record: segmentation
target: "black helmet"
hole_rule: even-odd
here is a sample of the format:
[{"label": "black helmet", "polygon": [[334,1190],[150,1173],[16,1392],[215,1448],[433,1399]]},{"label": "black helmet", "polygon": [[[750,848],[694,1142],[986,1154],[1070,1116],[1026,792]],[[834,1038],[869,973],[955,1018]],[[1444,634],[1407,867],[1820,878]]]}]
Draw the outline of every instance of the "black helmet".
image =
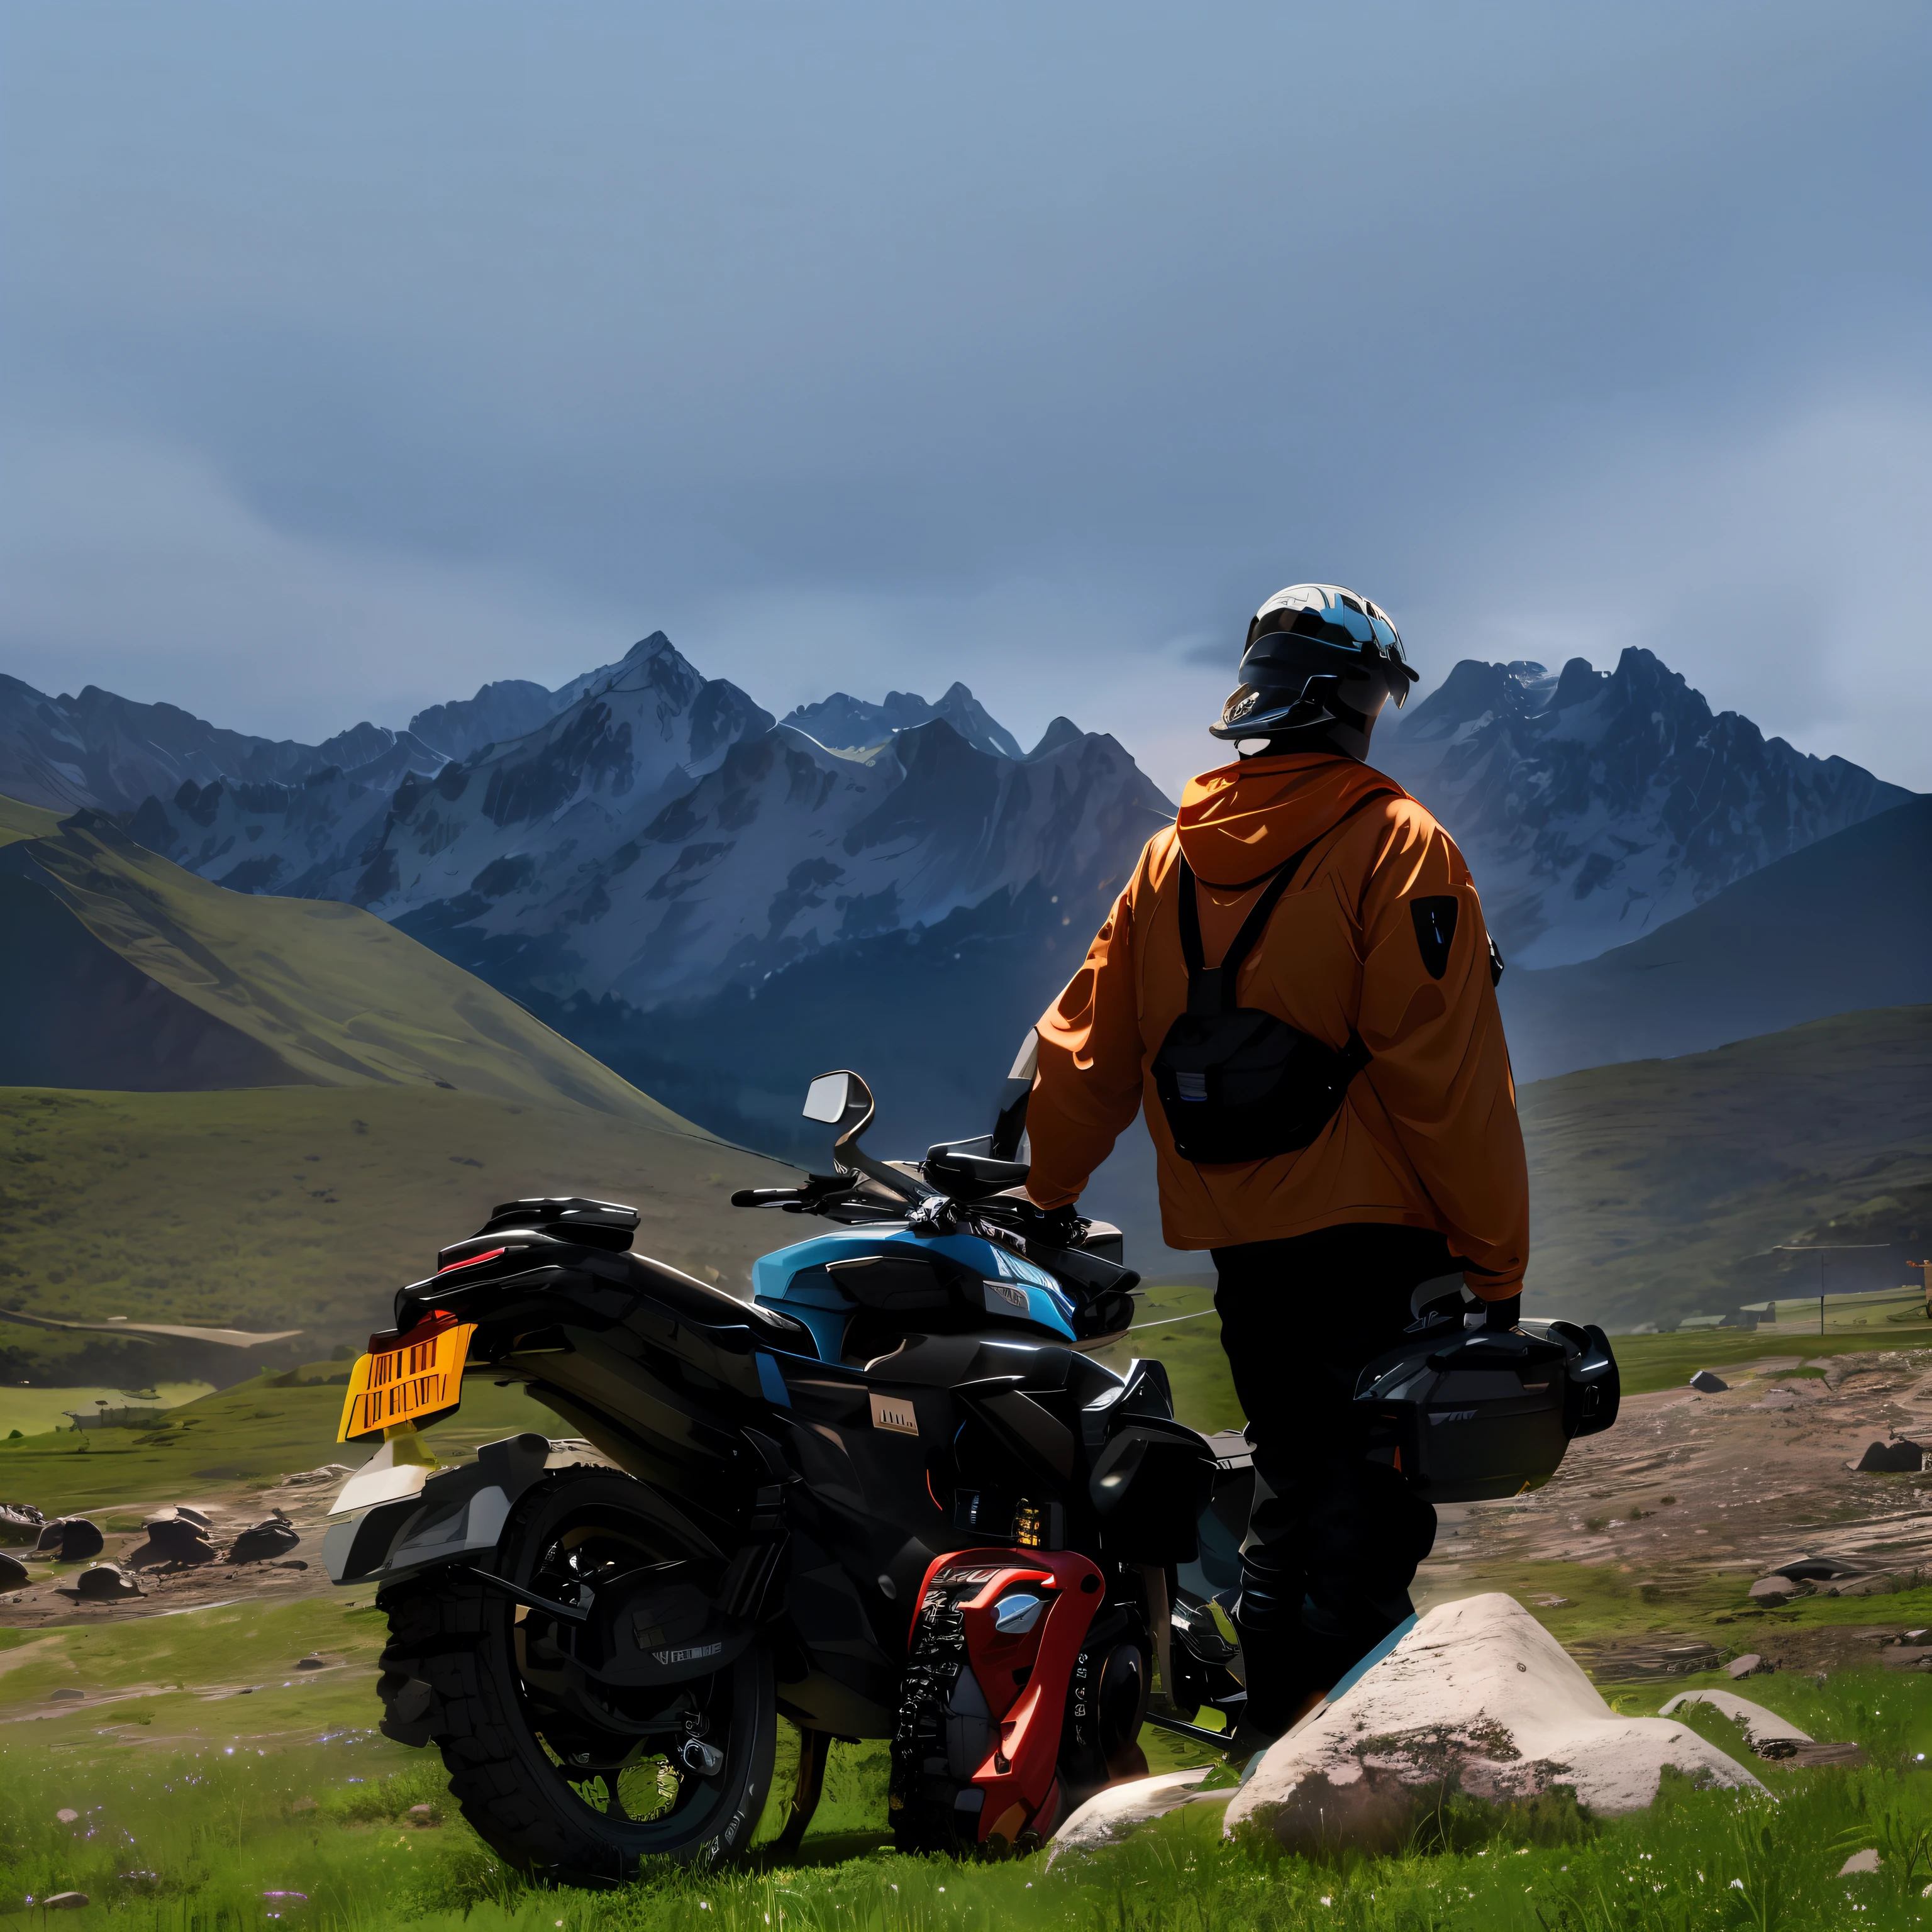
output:
[{"label": "black helmet", "polygon": [[1399,709],[1419,675],[1408,666],[1400,638],[1384,611],[1353,590],[1333,585],[1304,584],[1283,588],[1262,606],[1250,623],[1240,668],[1240,682],[1210,733],[1223,740],[1258,738],[1337,718],[1365,728],[1366,719],[1340,704],[1336,693],[1343,681],[1378,676]]}]

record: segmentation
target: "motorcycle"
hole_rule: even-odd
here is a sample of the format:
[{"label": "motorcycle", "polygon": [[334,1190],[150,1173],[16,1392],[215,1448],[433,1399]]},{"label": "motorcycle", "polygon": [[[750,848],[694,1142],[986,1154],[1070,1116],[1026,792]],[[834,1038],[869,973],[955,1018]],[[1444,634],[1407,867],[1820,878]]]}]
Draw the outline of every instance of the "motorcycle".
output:
[{"label": "motorcycle", "polygon": [[[1024,1110],[1033,1070],[1022,1058],[991,1135],[933,1146],[919,1163],[877,1160],[861,1146],[874,1105],[864,1079],[843,1071],[812,1082],[804,1114],[836,1130],[830,1170],[794,1187],[740,1191],[734,1205],[819,1218],[828,1229],[759,1259],[747,1300],[631,1251],[634,1210],[572,1197],[508,1202],[397,1297],[394,1330],[375,1336],[351,1378],[340,1439],[383,1443],[338,1498],[324,1562],[337,1585],[376,1587],[390,1628],[380,1684],[386,1736],[441,1750],[464,1814],[507,1862],[579,1882],[626,1879],[646,1857],[713,1860],[743,1852],[766,1804],[781,1714],[801,1736],[780,1849],[796,1844],[813,1814],[832,1741],[890,1740],[890,1822],[902,1850],[1030,1845],[1108,1781],[1146,1772],[1138,1743],[1157,1665],[1177,1724],[1212,1707],[1230,1724],[1240,1702],[1238,1648],[1212,1598],[1234,1588],[1252,1474],[1244,1438],[1207,1438],[1180,1424],[1159,1361],[1106,1367],[1092,1354],[1129,1327],[1138,1282],[1110,1225],[1040,1212],[1024,1198]],[[456,1410],[466,1369],[524,1384],[572,1432],[486,1444],[471,1465],[436,1472],[422,1432]]]},{"label": "motorcycle", "polygon": [[[797,1767],[775,1852],[794,1850],[814,1813],[832,1741],[890,1740],[890,1820],[902,1851],[1028,1849],[1107,1784],[1145,1774],[1144,1721],[1220,1745],[1244,1701],[1232,1605],[1255,1475],[1244,1436],[1206,1436],[1178,1421],[1166,1369],[1142,1358],[1118,1371],[1094,1358],[1130,1328],[1138,1285],[1115,1228],[1029,1202],[1024,1117],[1034,1072],[1030,1035],[987,1136],[934,1144],[918,1162],[876,1160],[861,1144],[875,1109],[866,1082],[847,1070],[813,1082],[803,1113],[834,1131],[829,1172],[792,1187],[741,1190],[734,1204],[830,1224],[758,1261],[748,1300],[631,1251],[635,1210],[574,1196],[510,1202],[396,1297],[394,1328],[375,1336],[352,1375],[338,1439],[382,1444],[337,1498],[323,1561],[337,1586],[375,1588],[389,1627],[379,1684],[385,1736],[440,1751],[463,1814],[507,1864],[573,1883],[624,1881],[648,1858],[710,1862],[743,1855],[767,1807],[781,1715],[799,1732]],[[1494,1335],[1444,1340],[1440,1310],[1424,1314],[1423,1364],[1383,1364],[1365,1388],[1389,1457],[1425,1482],[1416,1418],[1465,1420],[1505,1385],[1518,1448],[1438,1480],[1442,1494],[1507,1494],[1547,1478],[1568,1435],[1607,1424],[1616,1398],[1581,1338]],[[524,1385],[572,1433],[520,1435],[482,1446],[472,1463],[438,1471],[422,1432],[457,1410],[466,1370]]]}]

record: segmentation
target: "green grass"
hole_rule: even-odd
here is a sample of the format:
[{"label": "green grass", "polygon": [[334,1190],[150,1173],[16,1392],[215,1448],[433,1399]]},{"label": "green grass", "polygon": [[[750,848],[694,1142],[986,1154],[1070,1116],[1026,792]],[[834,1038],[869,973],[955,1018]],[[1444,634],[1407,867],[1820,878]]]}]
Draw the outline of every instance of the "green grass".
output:
[{"label": "green grass", "polygon": [[[1926,1924],[1932,1785],[1914,1755],[1932,1748],[1932,1684],[1875,1676],[1754,1681],[1752,1694],[1820,1737],[1858,1737],[1875,1760],[1861,1772],[1794,1772],[1750,1761],[1775,1796],[1702,1792],[1671,1779],[1649,1811],[1597,1825],[1558,1804],[1511,1812],[1450,1798],[1400,1856],[1308,1860],[1283,1853],[1258,1833],[1224,1842],[1218,1807],[1190,1806],[1097,1856],[983,1863],[898,1857],[879,1849],[884,1801],[880,1753],[836,1746],[829,1801],[798,1864],[780,1868],[760,1857],[733,1871],[652,1871],[640,1884],[598,1892],[532,1890],[500,1868],[448,1804],[436,1760],[362,1735],[330,1735],[326,1710],[256,1711],[196,1750],[121,1738],[153,1735],[168,1701],[158,1698],[152,1725],[108,1726],[74,1714],[10,1726],[0,1744],[0,1898],[20,1900],[79,1888],[94,1902],[78,1919],[154,1932],[296,1924],[338,1932],[402,1925],[517,1932],[1284,1932],[1338,1926],[1368,1932],[1680,1932]],[[1855,1880],[1835,1876],[1847,1852],[1870,1845],[1886,1856],[1880,1873]],[[1725,1720],[1697,1712],[1691,1726],[1732,1754],[1740,1741]],[[1618,1700],[1630,1712],[1654,1708],[1662,1690]],[[431,1830],[406,1822],[419,1803],[442,1821]],[[760,1836],[777,1829],[776,1793]]]},{"label": "green grass", "polygon": [[402,1084],[549,1107],[562,1100],[702,1139],[710,1138],[541,1024],[515,1003],[367,912],[336,902],[250,896],[227,891],[142,848],[106,821],[47,826],[46,814],[0,800],[0,842],[20,842],[35,866],[35,880],[99,942],[223,1028],[245,1037],[281,1064],[288,1084]]},{"label": "green grass", "polygon": [[[1208,1288],[1151,1286],[1137,1304],[1133,1329],[1093,1354],[1119,1372],[1135,1357],[1157,1358],[1166,1364],[1180,1418],[1205,1431],[1238,1429],[1242,1424]],[[1683,1385],[1700,1369],[1725,1370],[1759,1360],[1798,1358],[1809,1360],[1849,1353],[1932,1346],[1932,1324],[1922,1334],[1917,1325],[1836,1328],[1824,1336],[1731,1330],[1612,1337],[1624,1394],[1631,1395]]]},{"label": "green grass", "polygon": [[[18,843],[34,862],[36,880],[88,936],[250,1047],[274,1083],[225,1091],[158,1093],[0,1088],[0,1306],[57,1319],[156,1321],[306,1333],[272,1352],[276,1366],[311,1358],[385,1323],[394,1288],[432,1269],[436,1248],[472,1232],[496,1202],[532,1193],[587,1193],[634,1203],[644,1215],[638,1246],[708,1279],[742,1282],[753,1257],[780,1234],[774,1222],[728,1209],[730,1189],[785,1180],[788,1170],[720,1142],[640,1092],[495,991],[364,911],[334,903],[228,892],[139,848],[105,822],[84,829],[0,798],[0,844]],[[0,1382],[61,1387],[195,1378],[230,1382],[268,1360],[202,1344],[0,1324]]]},{"label": "green grass", "polygon": [[[1222,1844],[1216,1809],[1196,1806],[1095,1858],[989,1864],[898,1858],[886,1850],[885,1756],[880,1744],[835,1748],[826,1798],[799,1865],[694,1874],[665,1871],[616,1892],[533,1892],[501,1868],[449,1804],[440,1760],[374,1736],[375,1663],[384,1628],[366,1591],[260,1606],[242,1603],[0,1635],[0,1901],[85,1890],[92,1915],[137,1932],[305,1924],[336,1932],[402,1925],[486,1932],[1028,1932],[1047,1928],[1273,1932],[1341,1924],[1373,1932],[1694,1931],[1741,1926],[1917,1925],[1932,1918],[1920,1898],[1932,1786],[1916,1754],[1932,1755],[1932,1682],[1885,1672],[1753,1678],[1745,1691],[1820,1738],[1857,1738],[1876,1760],[1861,1772],[1794,1773],[1756,1764],[1778,1802],[1670,1786],[1652,1812],[1595,1827],[1559,1805],[1513,1814],[1454,1800],[1405,1856],[1306,1862],[1258,1840]],[[1537,1614],[1566,1644],[1705,1629],[1720,1646],[1751,1647],[1755,1625],[1737,1614],[1738,1579],[1702,1578],[1660,1604],[1614,1567],[1534,1563],[1519,1577],[1463,1581],[1570,1599]],[[219,1441],[236,1466],[297,1468],[328,1458],[340,1388],[261,1380],[188,1406],[196,1424],[120,1467],[164,1491]],[[1932,1621],[1932,1589],[1874,1600],[1805,1599],[1773,1616],[1778,1624]],[[430,1438],[445,1454],[524,1422],[522,1396],[484,1382]],[[0,1472],[65,1454],[70,1508],[102,1474],[83,1452],[46,1438],[0,1451]],[[1643,1714],[1678,1689],[1730,1682],[1715,1674],[1609,1692],[1618,1709]],[[1893,1848],[1880,1875],[1841,1884],[1833,1876],[1846,1852],[1870,1843]],[[1156,1771],[1212,1757],[1150,1730],[1143,1738]],[[794,1745],[788,1732],[760,1840],[776,1834]],[[1725,1721],[1697,1712],[1691,1726],[1733,1755],[1742,1746]],[[406,1814],[422,1803],[442,1822],[418,1830]],[[294,1662],[314,1652],[332,1667],[298,1673]],[[49,1696],[70,1686],[88,1694],[78,1705]]]},{"label": "green grass", "polygon": [[[272,1378],[259,1377],[176,1408],[155,1429],[52,1432],[0,1442],[0,1496],[34,1504],[47,1516],[190,1499],[209,1486],[268,1485],[284,1474],[334,1462],[358,1466],[371,1453],[369,1445],[343,1445],[335,1441],[345,1392],[340,1386],[279,1386]],[[481,1442],[528,1430],[548,1434],[566,1433],[561,1420],[516,1387],[498,1388],[486,1372],[466,1377],[463,1405],[456,1415],[435,1426],[427,1441],[442,1461],[463,1460]]]},{"label": "green grass", "polygon": [[1531,1310],[1622,1326],[1694,1312],[1720,1313],[1745,1303],[1803,1296],[1817,1264],[1771,1254],[1782,1243],[1920,1242],[1932,1231],[1932,1005],[1850,1013],[1700,1054],[1600,1067],[1527,1085],[1518,1096],[1531,1173],[1532,1209]]},{"label": "green grass", "polygon": [[1768,1359],[1823,1360],[1841,1354],[1932,1346],[1932,1332],[1885,1329],[1832,1330],[1823,1336],[1738,1330],[1714,1330],[1613,1338],[1624,1394],[1633,1394],[1684,1384],[1697,1370],[1708,1367],[1721,1376],[1726,1367]]},{"label": "green grass", "polygon": [[[210,1384],[203,1382],[148,1383],[140,1385],[140,1391],[104,1384],[42,1388],[0,1387],[0,1439],[15,1429],[28,1436],[71,1428],[68,1412],[90,1412],[99,1402],[110,1408],[170,1408],[213,1392]],[[154,1400],[142,1399],[151,1390]]]},{"label": "green grass", "polygon": [[[0,1088],[0,1304],[62,1318],[138,1320],[304,1331],[295,1342],[248,1354],[204,1346],[194,1358],[210,1380],[310,1360],[388,1322],[394,1289],[433,1270],[437,1247],[474,1232],[496,1202],[526,1195],[579,1192],[635,1204],[644,1217],[636,1246],[692,1272],[742,1286],[755,1256],[797,1232],[796,1223],[729,1208],[732,1188],[784,1181],[788,1172],[752,1154],[558,1101],[545,1108],[478,1095],[374,1084],[155,1094]],[[71,1370],[86,1352],[115,1351],[114,1377],[160,1373],[183,1352],[172,1345],[0,1323],[0,1378],[70,1385],[111,1378]]]}]

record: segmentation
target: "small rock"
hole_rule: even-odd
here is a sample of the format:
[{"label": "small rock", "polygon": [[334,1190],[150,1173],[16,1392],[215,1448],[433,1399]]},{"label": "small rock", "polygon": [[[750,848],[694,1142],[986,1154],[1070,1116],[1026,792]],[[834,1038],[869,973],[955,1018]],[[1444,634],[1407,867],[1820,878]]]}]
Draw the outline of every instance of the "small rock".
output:
[{"label": "small rock", "polygon": [[416,1828],[432,1828],[439,1826],[441,1822],[430,1803],[423,1802],[410,1807],[404,1815]]},{"label": "small rock", "polygon": [[212,1528],[212,1520],[208,1515],[195,1507],[177,1504],[158,1510],[147,1525],[151,1529],[154,1522],[176,1520],[184,1521],[202,1529]]},{"label": "small rock", "polygon": [[1766,1674],[1773,1671],[1775,1666],[1766,1660],[1760,1654],[1747,1653],[1735,1659],[1726,1666],[1728,1675],[1734,1679],[1741,1679],[1757,1674]]},{"label": "small rock", "polygon": [[50,1895],[39,1901],[44,1910],[78,1909],[86,1906],[90,1903],[88,1894],[78,1891],[68,1891]]},{"label": "small rock", "polygon": [[1730,1385],[1712,1372],[1707,1370],[1701,1370],[1691,1376],[1688,1386],[1702,1393],[1717,1393],[1726,1391]]},{"label": "small rock", "polygon": [[1836,1594],[1842,1597],[1869,1597],[1893,1593],[1900,1587],[1898,1579],[1890,1574],[1880,1573],[1836,1586]]},{"label": "small rock", "polygon": [[1064,1852],[1094,1850],[1123,1836],[1132,1826],[1194,1802],[1226,1802],[1232,1794],[1226,1790],[1203,1795],[1197,1789],[1209,1773],[1209,1767],[1201,1767],[1164,1775],[1131,1780],[1106,1787],[1061,1822],[1049,1846],[1046,1861],[1048,1869]]},{"label": "small rock", "polygon": [[1760,1579],[1750,1586],[1748,1594],[1751,1601],[1765,1607],[1778,1607],[1790,1601],[1794,1597],[1810,1593],[1810,1585],[1774,1574]]},{"label": "small rock", "polygon": [[104,1602],[145,1595],[136,1580],[118,1564],[107,1563],[94,1566],[84,1571],[73,1586],[58,1587],[57,1593],[75,1600]]},{"label": "small rock", "polygon": [[326,1660],[318,1654],[311,1654],[298,1660],[293,1667],[298,1670],[317,1670],[328,1667]]},{"label": "small rock", "polygon": [[1820,1582],[1858,1576],[1862,1573],[1857,1567],[1838,1559],[1822,1556],[1804,1556],[1779,1566],[1771,1574],[1798,1581]]},{"label": "small rock", "polygon": [[297,1558],[294,1559],[284,1559],[274,1562],[271,1566],[292,1570],[306,1570],[309,1566],[306,1560]]},{"label": "small rock", "polygon": [[83,1516],[58,1518],[41,1528],[36,1546],[38,1552],[61,1562],[82,1562],[100,1555],[104,1548],[104,1538],[98,1526]]},{"label": "small rock", "polygon": [[1924,1469],[1925,1451],[1922,1445],[1903,1438],[1889,1444],[1873,1442],[1853,1467],[1856,1472],[1920,1473]]},{"label": "small rock", "polygon": [[129,1562],[136,1568],[149,1568],[169,1563],[201,1564],[214,1561],[217,1553],[209,1539],[206,1522],[177,1509],[160,1512],[145,1525],[148,1540],[130,1556]]},{"label": "small rock", "polygon": [[71,1823],[77,1821],[80,1814],[75,1810],[63,1807],[56,1813],[56,1820],[64,1823]]},{"label": "small rock", "polygon": [[32,1544],[37,1539],[46,1520],[41,1511],[28,1504],[0,1504],[0,1540],[16,1544]]},{"label": "small rock", "polygon": [[346,1478],[353,1472],[350,1466],[328,1464],[308,1472],[297,1473],[284,1477],[281,1480],[284,1486],[316,1485],[334,1483]]},{"label": "small rock", "polygon": [[1840,1877],[1877,1871],[1880,1868],[1882,1861],[1876,1848],[1868,1848],[1855,1852],[1847,1858],[1837,1875]]},{"label": "small rock", "polygon": [[241,1532],[235,1539],[228,1560],[235,1563],[258,1562],[286,1556],[300,1540],[298,1534],[285,1519],[272,1516]]},{"label": "small rock", "polygon": [[314,1811],[319,1808],[317,1802],[313,1797],[305,1796],[293,1802],[290,1808],[292,1813],[300,1814]]},{"label": "small rock", "polygon": [[1740,1726],[1749,1748],[1759,1756],[1773,1760],[1792,1760],[1800,1749],[1813,1745],[1814,1741],[1804,1732],[1774,1712],[1732,1693],[1718,1690],[1682,1693],[1660,1706],[1660,1716],[1668,1717],[1688,1706],[1702,1706],[1714,1709]]},{"label": "small rock", "polygon": [[12,1556],[0,1552],[0,1591],[9,1590],[21,1587],[30,1581],[29,1574],[25,1566]]},{"label": "small rock", "polygon": [[74,1687],[62,1687],[47,1694],[49,1701],[69,1701],[84,1699],[86,1694],[82,1689]]}]

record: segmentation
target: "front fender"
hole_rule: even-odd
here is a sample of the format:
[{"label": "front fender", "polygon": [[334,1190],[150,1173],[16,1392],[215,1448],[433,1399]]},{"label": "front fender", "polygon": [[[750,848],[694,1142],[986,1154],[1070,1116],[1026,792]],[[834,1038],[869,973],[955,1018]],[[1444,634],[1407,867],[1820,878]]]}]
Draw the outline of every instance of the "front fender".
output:
[{"label": "front fender", "polygon": [[367,1513],[332,1526],[324,1540],[322,1560],[332,1582],[340,1586],[394,1580],[401,1576],[452,1562],[480,1559],[492,1554],[517,1499],[551,1470],[582,1462],[605,1466],[606,1460],[590,1450],[553,1444],[542,1436],[526,1433],[480,1446],[475,1462],[432,1474],[418,1494],[377,1504]]}]

